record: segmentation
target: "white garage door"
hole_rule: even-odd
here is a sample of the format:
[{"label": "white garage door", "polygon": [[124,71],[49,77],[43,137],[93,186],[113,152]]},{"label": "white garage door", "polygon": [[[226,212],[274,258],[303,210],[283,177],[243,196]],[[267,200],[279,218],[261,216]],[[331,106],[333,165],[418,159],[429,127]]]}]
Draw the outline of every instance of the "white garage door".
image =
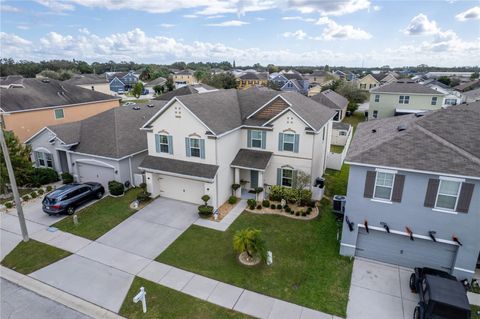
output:
[{"label": "white garage door", "polygon": [[79,174],[79,182],[83,183],[84,182],[96,182],[101,183],[107,190],[109,181],[114,180],[114,169],[107,167],[88,164],[82,163],[77,162]]},{"label": "white garage door", "polygon": [[197,181],[181,178],[164,175],[159,175],[159,182],[160,196],[193,203],[200,204],[202,203],[201,197],[205,194],[204,183]]}]

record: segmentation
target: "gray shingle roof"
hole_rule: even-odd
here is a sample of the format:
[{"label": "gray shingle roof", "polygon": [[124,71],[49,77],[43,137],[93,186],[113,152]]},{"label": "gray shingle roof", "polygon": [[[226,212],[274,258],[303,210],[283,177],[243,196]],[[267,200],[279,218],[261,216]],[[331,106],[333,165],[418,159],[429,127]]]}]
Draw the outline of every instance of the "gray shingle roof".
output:
[{"label": "gray shingle roof", "polygon": [[162,77],[159,77],[145,84],[147,86],[151,86],[162,85],[166,83],[166,79]]},{"label": "gray shingle roof", "polygon": [[217,173],[218,167],[217,165],[206,164],[188,161],[152,156],[146,156],[142,162],[139,166],[139,168],[144,169],[149,169],[163,172],[172,173],[188,176],[197,177],[208,179],[213,179]]},{"label": "gray shingle roof", "polygon": [[244,80],[268,80],[268,73],[264,72],[247,72],[239,77],[239,79]]},{"label": "gray shingle roof", "polygon": [[248,168],[261,170],[265,170],[270,160],[273,153],[271,152],[257,150],[245,149],[240,149],[231,164],[231,166],[238,167]]},{"label": "gray shingle roof", "polygon": [[146,132],[139,129],[142,125],[162,107],[166,103],[163,101],[151,101],[148,103],[156,106],[150,108],[143,104],[136,104],[142,108],[136,111],[131,107],[123,106],[111,109],[81,121],[53,126],[47,127],[57,134],[58,138],[68,144],[79,143],[71,149],[77,152],[113,158],[121,158],[134,153],[147,149],[147,143]]},{"label": "gray shingle roof", "polygon": [[77,74],[75,75],[74,75],[68,80],[63,81],[63,83],[74,85],[79,85],[98,84],[107,84],[108,82],[105,74],[101,75],[93,74]]},{"label": "gray shingle roof", "polygon": [[6,112],[10,112],[30,110],[47,107],[62,106],[66,106],[74,104],[112,100],[119,98],[96,91],[79,87],[75,85],[67,84],[56,80],[48,79],[40,79],[26,78],[20,81],[24,87],[8,88],[0,87],[0,107]]},{"label": "gray shingle roof", "polygon": [[194,73],[194,71],[189,69],[185,69],[175,73],[175,75],[193,75]]},{"label": "gray shingle roof", "polygon": [[347,123],[341,122],[333,122],[332,126],[334,130],[335,129],[340,130],[344,130],[348,131],[350,129],[351,125]]},{"label": "gray shingle roof", "polygon": [[310,97],[311,99],[328,107],[336,110],[339,109],[343,109],[347,107],[348,105],[348,99],[347,99],[341,95],[334,91],[330,89],[329,89]]},{"label": "gray shingle roof", "polygon": [[[350,162],[398,168],[411,169],[456,175],[480,177],[480,144],[477,139],[480,134],[480,101],[466,105],[456,106],[427,113],[422,118],[414,115],[407,115],[371,121],[359,124],[347,154],[346,160]],[[406,125],[406,129],[401,131],[397,129],[399,125]]]},{"label": "gray shingle roof", "polygon": [[178,96],[194,94],[199,93],[199,89],[202,88],[206,90],[217,90],[217,89],[208,85],[202,84],[198,84],[194,85],[187,85],[171,91],[165,93],[153,99],[156,100],[162,100],[167,101],[172,99],[173,97]]},{"label": "gray shingle roof", "polygon": [[380,93],[393,93],[428,94],[443,95],[443,93],[439,92],[424,85],[413,82],[398,81],[392,83],[381,86],[371,90],[371,92]]}]

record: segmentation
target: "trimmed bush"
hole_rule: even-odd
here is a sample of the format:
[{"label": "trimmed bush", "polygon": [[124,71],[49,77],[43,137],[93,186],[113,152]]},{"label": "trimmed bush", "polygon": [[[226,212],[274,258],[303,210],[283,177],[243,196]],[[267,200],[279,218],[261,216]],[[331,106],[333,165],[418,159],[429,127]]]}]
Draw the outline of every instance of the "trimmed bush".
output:
[{"label": "trimmed bush", "polygon": [[248,206],[252,206],[255,207],[256,205],[257,204],[255,199],[248,199],[247,202]]},{"label": "trimmed bush", "polygon": [[145,183],[141,183],[140,182],[139,187],[145,190],[147,188],[147,184]]},{"label": "trimmed bush", "polygon": [[230,196],[228,200],[228,203],[232,205],[236,204],[237,200],[238,199],[234,196]]},{"label": "trimmed bush", "polygon": [[58,173],[54,170],[50,168],[33,168],[33,169],[30,176],[31,183],[36,186],[39,186],[51,183],[57,182],[59,179]]},{"label": "trimmed bush", "polygon": [[42,189],[38,189],[37,192],[39,195],[43,195],[44,194],[44,190]]},{"label": "trimmed bush", "polygon": [[313,209],[310,207],[308,207],[306,211],[307,213],[311,213]]},{"label": "trimmed bush", "polygon": [[280,210],[282,209],[282,205],[281,204],[277,204],[276,208]]},{"label": "trimmed bush", "polygon": [[52,186],[48,185],[46,188],[47,193],[48,192],[52,191],[53,187],[52,189]]},{"label": "trimmed bush", "polygon": [[262,205],[257,205],[256,209],[258,210],[262,209]]},{"label": "trimmed bush", "polygon": [[204,206],[208,206],[208,201],[210,200],[210,196],[208,195],[203,195],[201,198],[201,200],[205,203]]},{"label": "trimmed bush", "polygon": [[263,200],[262,202],[262,206],[265,207],[269,207],[270,205],[270,204],[269,200]]},{"label": "trimmed bush", "polygon": [[271,209],[275,209],[276,208],[275,204],[271,204],[270,207]]},{"label": "trimmed bush", "polygon": [[25,195],[23,196],[22,197],[23,201],[27,201],[31,198],[30,197],[29,195]]},{"label": "trimmed bush", "polygon": [[296,212],[295,215],[296,216],[300,216],[300,212]]},{"label": "trimmed bush", "polygon": [[292,215],[296,214],[295,213],[292,209],[289,213]]},{"label": "trimmed bush", "polygon": [[199,216],[203,218],[207,218],[211,216],[213,213],[213,208],[212,206],[204,205],[200,205],[198,208],[198,212]]},{"label": "trimmed bush", "polygon": [[304,217],[308,214],[306,212],[302,212],[301,216],[302,215]]},{"label": "trimmed bush", "polygon": [[151,193],[144,191],[143,191],[138,194],[136,199],[141,203],[148,202],[151,198]]},{"label": "trimmed bush", "polygon": [[250,210],[254,210],[255,208],[255,206],[254,205],[250,205],[249,208]]},{"label": "trimmed bush", "polygon": [[71,173],[65,172],[61,174],[61,178],[63,182],[63,184],[68,184],[73,183],[74,180],[73,175],[69,174]]},{"label": "trimmed bush", "polygon": [[231,185],[232,192],[232,196],[234,195],[237,190],[242,186],[239,184],[234,183],[234,184]]},{"label": "trimmed bush", "polygon": [[285,210],[287,213],[291,212],[291,211],[290,207],[287,206],[286,205]]},{"label": "trimmed bush", "polygon": [[9,209],[13,208],[13,203],[11,202],[5,202],[4,204],[7,209]]},{"label": "trimmed bush", "polygon": [[108,188],[111,195],[118,196],[124,194],[124,185],[121,183],[117,181],[109,181],[108,184]]},{"label": "trimmed bush", "polygon": [[30,195],[32,199],[36,198],[38,196],[36,192],[31,192]]},{"label": "trimmed bush", "polygon": [[314,208],[316,206],[316,202],[312,200],[308,203],[308,205],[310,208]]}]

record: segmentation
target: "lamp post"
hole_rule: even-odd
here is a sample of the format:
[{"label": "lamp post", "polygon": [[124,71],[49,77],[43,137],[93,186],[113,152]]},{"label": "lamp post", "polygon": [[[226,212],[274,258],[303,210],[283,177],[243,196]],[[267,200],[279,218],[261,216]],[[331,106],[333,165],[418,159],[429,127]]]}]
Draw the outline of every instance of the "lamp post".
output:
[{"label": "lamp post", "polygon": [[23,238],[23,241],[28,242],[29,238],[27,229],[19,194],[13,169],[11,162],[9,153],[5,139],[3,129],[0,121],[0,142],[7,169],[14,198],[15,202],[21,230]]}]

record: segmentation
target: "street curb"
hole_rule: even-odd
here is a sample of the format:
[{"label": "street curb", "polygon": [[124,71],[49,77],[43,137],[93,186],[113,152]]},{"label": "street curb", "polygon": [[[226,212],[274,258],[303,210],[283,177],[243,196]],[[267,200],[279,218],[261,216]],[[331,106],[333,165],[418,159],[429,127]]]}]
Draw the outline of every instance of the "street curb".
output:
[{"label": "street curb", "polygon": [[82,313],[93,318],[124,319],[124,318],[113,312],[77,297],[69,294],[63,291],[43,283],[28,276],[24,275],[2,266],[0,266],[0,277],[1,277],[15,284],[25,288],[47,298],[62,304],[67,307]]}]

